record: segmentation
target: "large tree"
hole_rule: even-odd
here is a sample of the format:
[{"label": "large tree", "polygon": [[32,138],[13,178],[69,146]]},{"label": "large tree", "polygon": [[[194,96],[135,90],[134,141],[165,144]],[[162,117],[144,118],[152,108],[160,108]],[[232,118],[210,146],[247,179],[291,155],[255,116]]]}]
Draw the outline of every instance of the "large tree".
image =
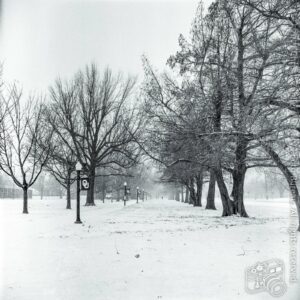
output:
[{"label": "large tree", "polygon": [[40,145],[51,145],[52,133],[43,117],[44,105],[41,99],[30,98],[26,101],[22,96],[22,91],[14,84],[5,98],[5,103],[7,114],[3,115],[3,120],[0,124],[0,167],[3,172],[10,176],[16,185],[23,189],[23,213],[28,214],[28,190],[36,181],[44,168],[52,150],[50,146],[41,148]]},{"label": "large tree", "polygon": [[113,76],[111,70],[107,69],[101,74],[96,66],[92,64],[83,71],[79,71],[71,81],[65,83],[58,79],[50,90],[51,102],[49,107],[53,111],[51,122],[52,126],[57,128],[57,132],[62,140],[66,139],[66,135],[72,139],[72,146],[66,140],[65,145],[71,147],[75,151],[77,158],[84,167],[83,171],[89,176],[90,182],[90,189],[87,195],[86,205],[94,205],[94,185],[96,172],[96,168],[108,168],[112,169],[127,168],[134,164],[139,154],[138,147],[135,142],[141,123],[138,113],[138,108],[133,97],[134,87],[136,82],[135,78],[130,77],[123,79],[121,75]]}]

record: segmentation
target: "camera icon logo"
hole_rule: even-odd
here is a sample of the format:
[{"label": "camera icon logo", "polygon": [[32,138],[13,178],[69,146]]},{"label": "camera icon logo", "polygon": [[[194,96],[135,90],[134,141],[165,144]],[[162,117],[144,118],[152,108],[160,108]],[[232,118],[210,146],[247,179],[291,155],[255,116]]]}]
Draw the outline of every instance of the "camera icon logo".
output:
[{"label": "camera icon logo", "polygon": [[245,269],[245,289],[247,293],[251,294],[255,294],[263,292],[268,292],[271,296],[276,297],[280,297],[284,295],[287,290],[287,286],[285,280],[285,266],[283,261],[279,259],[273,259],[262,262],[258,262],[251,266]]}]

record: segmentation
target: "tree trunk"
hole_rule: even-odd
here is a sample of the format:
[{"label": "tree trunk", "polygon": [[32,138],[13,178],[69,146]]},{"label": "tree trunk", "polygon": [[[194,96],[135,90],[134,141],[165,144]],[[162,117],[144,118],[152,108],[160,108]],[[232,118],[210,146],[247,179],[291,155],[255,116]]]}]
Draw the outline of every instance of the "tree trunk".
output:
[{"label": "tree trunk", "polygon": [[222,202],[223,210],[222,216],[231,216],[232,214],[232,207],[230,197],[229,197],[227,188],[224,181],[222,171],[220,168],[216,168],[214,171],[215,177],[217,182],[221,197]]},{"label": "tree trunk", "polygon": [[245,178],[246,168],[241,168],[233,171],[232,175],[233,177],[233,181],[232,196],[234,200],[233,203],[234,209],[233,213],[237,213],[242,217],[249,217],[245,209],[244,204],[244,182]]},{"label": "tree trunk", "polygon": [[103,185],[101,193],[102,194],[102,198],[103,204],[105,202],[106,192],[105,188],[104,187]]},{"label": "tree trunk", "polygon": [[184,202],[184,187],[182,184],[181,189],[181,202]]},{"label": "tree trunk", "polygon": [[216,210],[215,203],[215,185],[216,181],[214,173],[214,172],[211,168],[210,173],[210,178],[208,192],[207,196],[207,200],[206,209]]},{"label": "tree trunk", "polygon": [[28,214],[28,189],[27,185],[23,187],[23,214]]},{"label": "tree trunk", "polygon": [[267,174],[265,172],[265,177],[264,181],[265,185],[264,183],[265,191],[265,195],[267,201],[269,198],[269,190],[267,178]]},{"label": "tree trunk", "polygon": [[248,141],[243,137],[239,136],[237,140],[237,145],[235,153],[235,160],[234,169],[232,174],[233,178],[233,185],[232,196],[234,200],[233,205],[233,212],[237,212],[241,217],[249,217],[246,211],[244,204],[244,187],[245,175],[247,170],[245,162],[247,154],[247,147]]},{"label": "tree trunk", "polygon": [[187,203],[189,203],[189,189],[187,185],[186,185],[185,200],[184,202]]},{"label": "tree trunk", "polygon": [[281,184],[277,184],[278,191],[279,193],[279,197],[282,198],[284,197],[284,189]]},{"label": "tree trunk", "polygon": [[175,191],[175,199],[176,201],[180,201],[180,192],[176,186]]},{"label": "tree trunk", "polygon": [[197,206],[202,207],[202,197],[203,181],[203,175],[202,170],[196,177],[196,181],[197,191],[196,193],[197,205],[194,206]]},{"label": "tree trunk", "polygon": [[117,192],[117,202],[121,201],[120,200],[120,190],[118,187]]},{"label": "tree trunk", "polygon": [[[235,155],[235,160],[233,174],[233,188],[232,195],[234,199],[233,206],[233,210],[238,212],[241,217],[248,217],[247,213],[244,206],[244,182],[246,170],[245,162],[247,154],[247,148],[248,142],[244,135],[238,135],[237,137]],[[236,77],[237,75],[238,98],[238,114],[237,125],[240,131],[246,131],[245,125],[246,115],[249,114],[247,104],[245,93],[244,78],[244,62],[245,64],[244,56],[245,48],[244,44],[243,25],[241,25],[238,30],[237,35],[237,44],[238,48],[237,63],[237,70]]]},{"label": "tree trunk", "polygon": [[85,206],[95,206],[94,197],[95,179],[95,167],[93,167],[91,166],[89,175],[90,187],[90,188],[87,192],[86,202]]},{"label": "tree trunk", "polygon": [[67,184],[66,189],[67,193],[66,197],[67,203],[66,209],[71,209],[71,186],[70,179],[67,179]]},{"label": "tree trunk", "polygon": [[44,176],[40,176],[40,199],[43,200],[44,192],[44,188],[45,178]]},{"label": "tree trunk", "polygon": [[193,176],[190,180],[189,189],[190,193],[189,204],[193,204],[194,206],[198,206],[197,202],[195,189],[194,182],[194,178]]},{"label": "tree trunk", "polygon": [[284,164],[278,155],[271,147],[266,144],[262,142],[261,143],[261,144],[265,150],[271,157],[281,171],[285,177],[289,186],[290,191],[294,202],[295,202],[297,208],[298,216],[298,231],[300,231],[300,199],[299,192],[297,187],[295,178],[291,171]]},{"label": "tree trunk", "polygon": [[43,180],[40,192],[40,199],[43,200],[44,192],[44,180]]}]

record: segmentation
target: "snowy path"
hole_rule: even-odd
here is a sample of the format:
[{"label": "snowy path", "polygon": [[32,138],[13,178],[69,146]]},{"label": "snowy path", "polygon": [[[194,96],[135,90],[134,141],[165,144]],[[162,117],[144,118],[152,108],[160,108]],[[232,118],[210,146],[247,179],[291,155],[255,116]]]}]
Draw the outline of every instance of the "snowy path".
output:
[{"label": "snowy path", "polygon": [[[30,200],[30,215],[21,215],[21,201],[0,200],[1,236],[0,259],[0,299],[33,300],[48,299],[63,300],[136,299],[208,299],[213,300],[234,299],[274,299],[265,292],[254,296],[246,294],[244,290],[244,269],[256,262],[276,258],[284,259],[288,268],[289,249],[287,228],[289,210],[288,201],[272,203],[268,202],[247,202],[247,208],[252,218],[244,219],[236,217],[220,218],[221,211],[206,211],[202,208],[194,208],[185,204],[167,200],[150,200],[137,204],[131,200],[125,208],[123,202],[105,203],[98,202],[96,207],[82,207],[81,217],[84,225],[74,225],[75,210],[68,211],[64,209],[66,203],[61,200]],[[282,299],[297,299],[300,293],[294,285],[289,287],[288,292]]]}]

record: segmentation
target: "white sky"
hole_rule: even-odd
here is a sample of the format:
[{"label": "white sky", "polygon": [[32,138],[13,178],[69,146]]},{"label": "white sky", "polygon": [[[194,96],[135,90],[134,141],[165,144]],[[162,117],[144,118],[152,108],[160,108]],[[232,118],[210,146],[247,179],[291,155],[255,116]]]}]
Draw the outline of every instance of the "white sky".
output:
[{"label": "white sky", "polygon": [[[178,49],[178,37],[181,32],[188,37],[192,21],[199,1],[191,0],[171,1],[173,0],[131,1],[121,0],[117,1],[83,0],[2,0],[2,14],[0,26],[0,61],[4,62],[4,74],[6,79],[11,80],[16,79],[24,86],[25,90],[45,90],[54,80],[58,76],[68,78],[76,71],[88,63],[94,61],[101,67],[110,66],[114,71],[142,75],[141,55],[146,54],[154,66],[160,69],[164,68],[167,58]],[[213,0],[205,0],[206,4]]]}]

